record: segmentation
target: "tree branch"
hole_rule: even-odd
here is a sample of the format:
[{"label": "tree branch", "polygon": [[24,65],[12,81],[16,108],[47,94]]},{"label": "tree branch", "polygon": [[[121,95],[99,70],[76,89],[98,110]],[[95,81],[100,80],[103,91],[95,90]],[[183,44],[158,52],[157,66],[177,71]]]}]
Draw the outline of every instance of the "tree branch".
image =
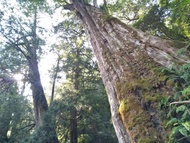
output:
[{"label": "tree branch", "polygon": [[63,6],[64,8],[64,9],[72,11],[74,11],[74,7],[73,4],[67,4]]},{"label": "tree branch", "polygon": [[170,106],[176,104],[190,104],[190,100],[186,100],[188,101],[180,101],[172,102],[171,101]]}]

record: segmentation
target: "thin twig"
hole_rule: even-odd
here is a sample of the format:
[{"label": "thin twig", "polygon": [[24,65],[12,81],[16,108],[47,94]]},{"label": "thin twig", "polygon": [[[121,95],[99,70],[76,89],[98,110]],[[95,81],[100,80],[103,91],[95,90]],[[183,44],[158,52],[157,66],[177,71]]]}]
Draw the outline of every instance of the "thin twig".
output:
[{"label": "thin twig", "polygon": [[190,136],[189,134],[187,137],[183,137],[177,140],[179,141],[184,140],[182,139],[189,138]]},{"label": "thin twig", "polygon": [[190,100],[186,100],[188,101],[180,101],[172,102],[171,101],[170,106],[176,104],[190,104]]}]

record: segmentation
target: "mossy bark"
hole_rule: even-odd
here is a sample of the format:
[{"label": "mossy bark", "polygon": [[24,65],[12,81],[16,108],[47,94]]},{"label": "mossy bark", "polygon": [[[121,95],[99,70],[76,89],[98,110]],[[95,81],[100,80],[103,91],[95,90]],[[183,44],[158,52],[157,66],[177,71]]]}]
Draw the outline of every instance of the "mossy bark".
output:
[{"label": "mossy bark", "polygon": [[188,57],[184,55],[178,58],[176,44],[170,41],[164,40],[157,37],[151,36],[138,30],[126,25],[117,19],[112,17],[108,17],[96,8],[88,5],[83,4],[75,0],[71,0],[72,4],[69,9],[75,9],[76,13],[83,23],[85,29],[89,36],[93,49],[95,55],[97,59],[102,78],[107,92],[111,110],[113,123],[119,142],[124,143],[137,142],[142,143],[154,143],[163,142],[166,140],[167,132],[164,128],[162,121],[163,121],[164,114],[155,108],[157,107],[156,99],[158,95],[162,96],[170,92],[170,88],[163,85],[161,80],[159,80],[153,69],[163,66],[168,67],[175,62],[182,63],[187,63]]}]

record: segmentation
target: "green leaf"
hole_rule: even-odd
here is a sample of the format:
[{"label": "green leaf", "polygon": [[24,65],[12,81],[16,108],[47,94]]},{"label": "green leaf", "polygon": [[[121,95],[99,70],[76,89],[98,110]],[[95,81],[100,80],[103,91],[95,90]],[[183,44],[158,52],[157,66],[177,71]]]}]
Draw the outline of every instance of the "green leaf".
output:
[{"label": "green leaf", "polygon": [[189,132],[190,130],[190,121],[185,121],[187,122],[181,124],[184,126]]},{"label": "green leaf", "polygon": [[180,125],[179,132],[186,137],[188,136],[188,133],[186,128],[181,126]]},{"label": "green leaf", "polygon": [[176,136],[179,132],[179,130],[180,126],[175,126],[177,127],[172,128],[172,130],[170,134],[169,138],[172,138]]},{"label": "green leaf", "polygon": [[181,120],[185,119],[189,117],[189,111],[187,109],[183,114],[181,119],[183,119]]},{"label": "green leaf", "polygon": [[186,110],[186,106],[184,105],[180,105],[182,106],[177,107],[176,111],[177,115],[179,112],[182,112]]},{"label": "green leaf", "polygon": [[186,88],[182,91],[181,91],[183,96],[189,95],[190,93],[190,86],[189,86]]},{"label": "green leaf", "polygon": [[174,123],[178,123],[178,119],[176,118],[171,118],[173,119],[169,120],[169,123],[168,121],[166,127],[174,125]]}]

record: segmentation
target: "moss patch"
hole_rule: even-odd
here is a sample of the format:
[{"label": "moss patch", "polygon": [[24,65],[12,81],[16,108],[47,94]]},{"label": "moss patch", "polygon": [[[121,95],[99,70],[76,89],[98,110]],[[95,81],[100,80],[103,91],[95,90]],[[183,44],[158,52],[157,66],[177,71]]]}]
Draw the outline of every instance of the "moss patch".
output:
[{"label": "moss patch", "polygon": [[[167,90],[164,86],[163,84],[166,77],[159,74],[159,72],[153,74],[149,77],[145,79],[138,79],[132,78],[127,81],[123,82],[118,82],[116,86],[117,90],[118,99],[121,101],[119,109],[119,113],[121,114],[122,119],[124,122],[126,128],[130,134],[130,136],[132,140],[132,142],[145,143],[159,143],[163,142],[162,138],[163,140],[165,138],[166,134],[161,128],[161,130],[157,130],[161,125],[161,120],[164,113],[159,110],[158,106],[159,102],[165,97]],[[146,109],[142,107],[144,103],[146,105]],[[160,117],[156,116],[156,114],[160,114]]]},{"label": "moss patch", "polygon": [[121,102],[121,100],[126,98],[126,96],[124,95],[129,94],[135,91],[137,89],[135,88],[146,89],[146,90],[151,89],[149,88],[153,85],[152,84],[150,80],[134,79],[130,82],[123,82],[125,83],[120,82],[116,84],[116,87],[119,92],[118,93],[118,98]]},{"label": "moss patch", "polygon": [[156,139],[152,137],[150,138],[146,137],[144,138],[139,140],[138,143],[157,143],[157,139]]},{"label": "moss patch", "polygon": [[[153,122],[151,121],[151,117],[147,111],[143,110],[140,104],[139,103],[138,99],[136,99],[133,95],[126,100],[123,100],[121,103],[119,110],[123,120],[125,120],[125,125],[127,129],[130,133],[131,138],[132,136],[133,142],[139,142],[146,141],[148,142],[147,143],[151,142],[152,143],[157,139],[157,141],[159,141],[157,133],[157,131],[155,130]],[[151,138],[154,137],[156,138]]]},{"label": "moss patch", "polygon": [[163,95],[157,94],[152,95],[148,94],[144,96],[145,100],[146,103],[153,102],[160,101],[164,98]]}]

